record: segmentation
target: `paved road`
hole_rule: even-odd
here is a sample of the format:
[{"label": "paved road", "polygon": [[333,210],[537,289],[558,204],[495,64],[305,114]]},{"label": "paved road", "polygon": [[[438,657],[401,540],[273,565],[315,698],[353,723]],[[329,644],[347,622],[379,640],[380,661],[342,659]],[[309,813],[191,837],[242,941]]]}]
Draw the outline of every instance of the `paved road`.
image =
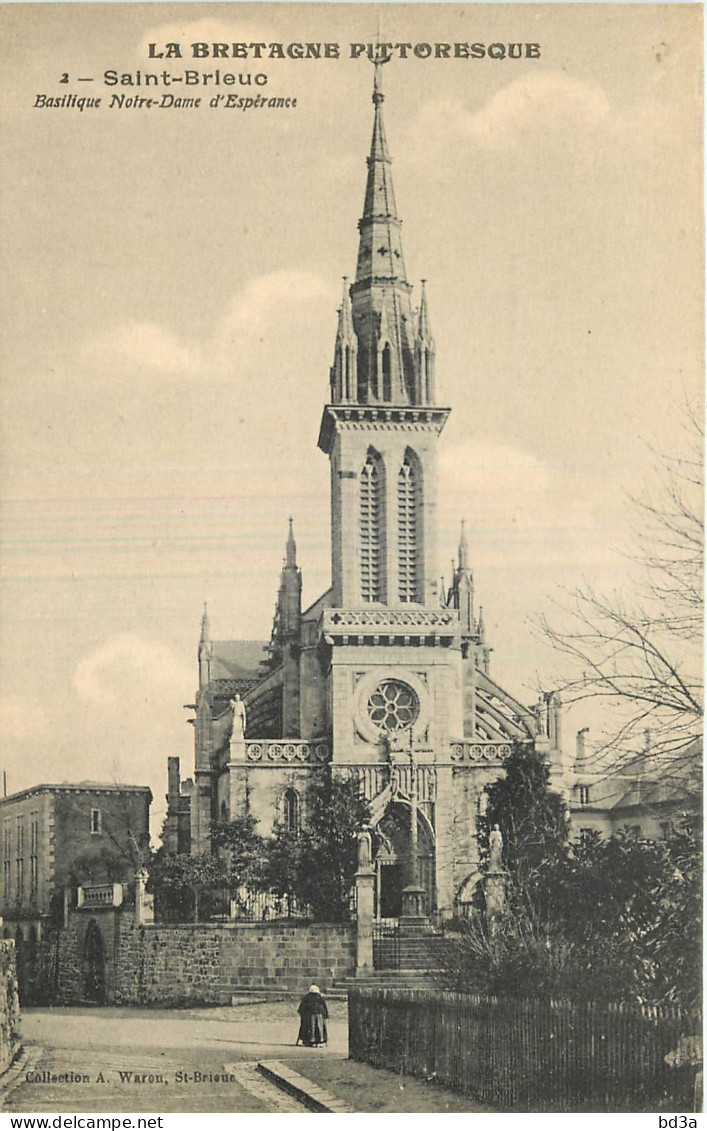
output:
[{"label": "paved road", "polygon": [[[254,1070],[258,1059],[280,1059],[293,1054],[297,1029],[296,1004],[292,1000],[262,1004],[187,1010],[160,1010],[74,1007],[24,1010],[21,1035],[30,1060],[5,1098],[3,1110],[13,1112],[304,1112],[302,1106],[266,1081]],[[311,1050],[311,1056],[341,1059],[347,1052],[346,1004],[331,1003],[330,1043],[326,1049]]]}]

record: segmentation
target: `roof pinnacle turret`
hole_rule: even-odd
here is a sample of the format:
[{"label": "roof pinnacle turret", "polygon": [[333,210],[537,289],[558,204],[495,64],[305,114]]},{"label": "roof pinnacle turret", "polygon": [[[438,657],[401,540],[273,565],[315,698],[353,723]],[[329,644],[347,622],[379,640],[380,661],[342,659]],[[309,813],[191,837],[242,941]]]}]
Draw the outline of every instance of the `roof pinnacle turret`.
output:
[{"label": "roof pinnacle turret", "polygon": [[206,602],[204,602],[202,617],[201,622],[200,643],[206,643],[210,641],[210,627],[208,613],[208,607]]},{"label": "roof pinnacle turret", "polygon": [[461,524],[460,538],[458,550],[459,569],[463,571],[469,569],[469,545],[466,530],[466,520],[462,519]]},{"label": "roof pinnacle turret", "polygon": [[293,519],[290,515],[288,522],[289,522],[288,535],[286,547],[285,567],[296,568],[297,564],[296,557],[296,542],[294,536],[293,523]]},{"label": "roof pinnacle turret", "polygon": [[431,341],[432,337],[430,328],[426,287],[427,279],[421,279],[421,294],[418,321],[418,338],[422,341]]},{"label": "roof pinnacle turret", "polygon": [[354,331],[351,308],[351,303],[349,289],[349,280],[348,276],[343,276],[343,290],[342,303],[339,309],[338,338],[344,342],[351,342],[354,338]]}]

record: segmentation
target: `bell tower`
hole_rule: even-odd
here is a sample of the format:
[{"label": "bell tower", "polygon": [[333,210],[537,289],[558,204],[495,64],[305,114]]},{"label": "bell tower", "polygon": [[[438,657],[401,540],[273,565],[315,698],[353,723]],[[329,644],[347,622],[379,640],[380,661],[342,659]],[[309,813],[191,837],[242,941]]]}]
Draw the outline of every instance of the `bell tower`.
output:
[{"label": "bell tower", "polygon": [[325,681],[333,766],[342,773],[356,772],[380,836],[376,885],[377,915],[399,915],[404,889],[431,906],[451,904],[453,799],[451,792],[451,741],[462,732],[461,656],[458,610],[441,605],[437,568],[437,446],[450,409],[436,405],[435,351],[425,284],[415,304],[406,269],[383,115],[382,65],[375,65],[373,125],[354,282],[345,279],[330,377],[330,399],[323,412],[318,446],[329,456],[331,477],[332,589],[319,616],[318,655]]},{"label": "bell tower", "polygon": [[360,236],[355,282],[345,279],[330,377],[330,402],[324,408],[318,446],[331,458],[332,549],[332,606],[342,608],[438,606],[436,541],[437,441],[450,410],[435,405],[435,354],[424,282],[418,311],[412,308],[412,287],[407,278],[383,116],[382,61],[375,64],[373,99],[374,119],[362,218],[358,224]]}]

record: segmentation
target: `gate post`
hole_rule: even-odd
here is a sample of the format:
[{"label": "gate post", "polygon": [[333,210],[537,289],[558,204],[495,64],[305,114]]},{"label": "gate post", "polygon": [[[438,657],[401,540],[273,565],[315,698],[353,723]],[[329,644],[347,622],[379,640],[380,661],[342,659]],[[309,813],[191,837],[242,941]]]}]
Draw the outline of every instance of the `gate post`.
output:
[{"label": "gate post", "polygon": [[357,919],[356,948],[356,973],[373,970],[373,930],[374,908],[374,883],[375,875],[371,861],[371,838],[368,830],[359,834],[358,842],[359,858],[359,869],[355,875]]},{"label": "gate post", "polygon": [[358,973],[373,969],[373,920],[374,888],[374,871],[356,872],[357,933],[356,938],[356,969]]},{"label": "gate post", "polygon": [[487,869],[483,880],[488,922],[492,933],[496,930],[498,922],[505,912],[506,906],[506,871],[502,864],[503,838],[497,823],[489,834],[489,860]]},{"label": "gate post", "polygon": [[135,927],[139,927],[145,924],[154,922],[154,896],[146,891],[146,885],[148,878],[148,872],[144,869],[139,869],[135,876],[135,899],[134,922]]}]

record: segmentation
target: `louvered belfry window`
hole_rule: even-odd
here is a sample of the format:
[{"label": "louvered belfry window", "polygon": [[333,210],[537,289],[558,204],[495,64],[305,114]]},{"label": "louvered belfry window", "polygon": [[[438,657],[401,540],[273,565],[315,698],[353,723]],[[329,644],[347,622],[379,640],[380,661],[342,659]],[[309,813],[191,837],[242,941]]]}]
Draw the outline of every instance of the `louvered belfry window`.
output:
[{"label": "louvered belfry window", "polygon": [[382,601],[381,572],[382,481],[381,469],[373,453],[369,454],[360,475],[360,552],[361,574],[361,594],[363,602],[368,603]]},{"label": "louvered belfry window", "polygon": [[419,569],[419,477],[411,459],[407,455],[398,475],[398,596],[401,603],[420,602]]}]

